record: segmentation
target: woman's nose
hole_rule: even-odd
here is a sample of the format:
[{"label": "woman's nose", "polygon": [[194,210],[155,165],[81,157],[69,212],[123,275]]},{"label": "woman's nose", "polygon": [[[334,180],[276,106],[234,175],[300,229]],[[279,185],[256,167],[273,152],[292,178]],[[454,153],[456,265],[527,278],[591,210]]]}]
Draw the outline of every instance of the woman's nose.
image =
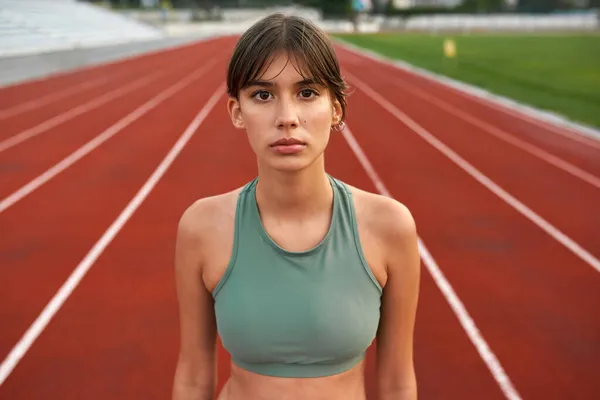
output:
[{"label": "woman's nose", "polygon": [[277,123],[278,128],[297,128],[299,124],[299,121],[296,108],[292,101],[288,100],[282,100],[278,108]]}]

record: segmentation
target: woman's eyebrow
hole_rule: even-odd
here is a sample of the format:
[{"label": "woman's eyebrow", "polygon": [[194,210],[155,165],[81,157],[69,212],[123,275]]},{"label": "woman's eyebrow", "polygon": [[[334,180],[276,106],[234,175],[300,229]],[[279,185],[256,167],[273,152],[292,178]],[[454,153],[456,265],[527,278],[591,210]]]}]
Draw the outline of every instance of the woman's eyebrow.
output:
[{"label": "woman's eyebrow", "polygon": [[[259,80],[251,80],[244,86],[246,87],[255,86],[268,87],[272,87],[277,86],[277,84],[271,81]],[[295,83],[296,86],[300,86],[316,84],[317,83],[316,79],[310,78],[306,78],[302,80]]]}]

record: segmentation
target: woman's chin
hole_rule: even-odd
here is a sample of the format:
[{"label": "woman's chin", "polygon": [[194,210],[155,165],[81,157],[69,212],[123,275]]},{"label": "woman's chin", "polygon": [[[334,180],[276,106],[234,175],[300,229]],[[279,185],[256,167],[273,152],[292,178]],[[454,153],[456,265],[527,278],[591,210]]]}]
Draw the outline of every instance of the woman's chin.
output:
[{"label": "woman's chin", "polygon": [[270,158],[267,164],[270,169],[281,172],[289,173],[293,173],[302,171],[309,167],[313,162],[314,160],[306,157],[294,156],[286,156],[282,157]]}]

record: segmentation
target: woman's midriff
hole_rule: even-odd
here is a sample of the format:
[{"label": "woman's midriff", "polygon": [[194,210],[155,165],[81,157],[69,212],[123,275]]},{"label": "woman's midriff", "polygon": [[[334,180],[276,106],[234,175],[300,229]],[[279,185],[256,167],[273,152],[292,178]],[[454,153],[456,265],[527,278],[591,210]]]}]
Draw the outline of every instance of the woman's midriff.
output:
[{"label": "woman's midriff", "polygon": [[364,360],[350,370],[332,376],[312,378],[283,378],[260,375],[244,370],[232,363],[230,375],[217,400],[344,400],[367,400],[364,385]]}]

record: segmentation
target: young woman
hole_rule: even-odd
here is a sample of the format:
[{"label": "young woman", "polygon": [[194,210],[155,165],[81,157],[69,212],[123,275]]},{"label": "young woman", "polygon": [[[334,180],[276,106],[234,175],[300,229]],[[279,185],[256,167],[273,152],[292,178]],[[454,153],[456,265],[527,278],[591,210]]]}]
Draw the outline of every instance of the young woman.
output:
[{"label": "young woman", "polygon": [[198,200],[185,211],[179,223],[175,263],[181,334],[180,353],[173,386],[173,400],[210,400],[215,395],[216,333],[232,358],[230,377],[217,399],[221,400],[364,400],[364,354],[376,338],[377,388],[379,400],[416,400],[417,393],[413,359],[413,330],[417,306],[420,270],[415,223],[407,207],[392,199],[360,190],[327,174],[324,167],[324,151],[331,135],[343,128],[346,107],[345,86],[334,51],[325,33],[305,19],[274,14],[258,22],[241,37],[230,61],[227,77],[229,99],[227,105],[233,126],[245,131],[257,159],[258,177],[233,191]]}]

